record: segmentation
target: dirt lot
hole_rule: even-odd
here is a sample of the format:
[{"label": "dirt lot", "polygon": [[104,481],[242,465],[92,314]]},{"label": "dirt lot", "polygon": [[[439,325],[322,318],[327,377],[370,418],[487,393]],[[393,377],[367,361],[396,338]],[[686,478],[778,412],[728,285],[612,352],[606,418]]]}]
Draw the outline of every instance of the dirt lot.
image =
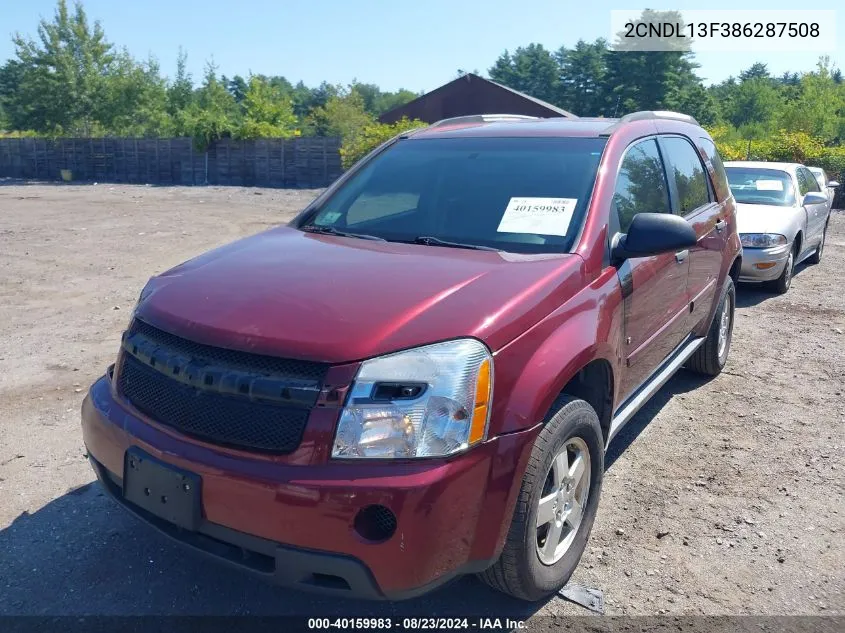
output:
[{"label": "dirt lot", "polygon": [[[100,494],[83,454],[78,413],[85,389],[114,358],[122,329],[145,279],[204,250],[279,223],[304,206],[316,192],[222,188],[27,185],[0,183],[0,614],[210,614],[463,615],[473,613],[525,619],[533,614],[581,614],[585,611],[558,598],[537,606],[507,600],[470,578],[421,599],[393,605],[344,601],[285,591],[189,554],[123,512]],[[682,372],[631,422],[612,448],[598,517],[589,548],[573,581],[604,589],[609,614],[845,614],[845,283],[845,215],[834,214],[823,264],[801,267],[788,294],[778,297],[740,287],[733,350],[725,373],[708,382]]]}]

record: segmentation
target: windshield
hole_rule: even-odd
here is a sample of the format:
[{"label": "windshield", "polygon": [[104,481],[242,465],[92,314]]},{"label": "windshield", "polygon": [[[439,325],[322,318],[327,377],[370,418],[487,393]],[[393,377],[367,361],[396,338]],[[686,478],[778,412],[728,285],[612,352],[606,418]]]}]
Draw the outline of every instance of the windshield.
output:
[{"label": "windshield", "polygon": [[729,185],[736,201],[740,203],[783,206],[793,206],[795,202],[795,194],[792,179],[789,173],[779,170],[762,168],[740,167],[726,167]]},{"label": "windshield", "polygon": [[418,139],[401,140],[374,159],[345,183],[299,226],[328,227],[333,231],[378,237],[391,241],[424,243],[436,246],[475,245],[516,252],[565,252],[570,250],[579,231],[592,190],[605,139],[590,138],[484,138]]}]

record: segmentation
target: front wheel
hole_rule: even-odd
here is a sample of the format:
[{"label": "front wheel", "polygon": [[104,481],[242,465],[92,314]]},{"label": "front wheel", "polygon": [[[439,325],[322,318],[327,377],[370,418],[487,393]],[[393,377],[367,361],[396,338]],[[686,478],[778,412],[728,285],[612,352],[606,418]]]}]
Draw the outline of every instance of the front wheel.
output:
[{"label": "front wheel", "polygon": [[726,277],[721,298],[705,341],[688,360],[686,364],[687,369],[704,375],[715,376],[719,374],[725,366],[731,345],[735,311],[735,287],[731,277]]},{"label": "front wheel", "polygon": [[552,407],[552,414],[536,440],[527,466],[506,542],[500,557],[492,567],[479,575],[482,581],[494,588],[519,599],[535,601],[553,594],[564,586],[576,568],[585,548],[597,510],[604,467],[604,441],[598,417],[594,409],[585,401],[568,395],[561,395]]},{"label": "front wheel", "polygon": [[776,294],[784,294],[789,290],[793,276],[797,254],[797,243],[790,252],[784,269],[780,277],[772,282],[770,282],[770,287]]}]

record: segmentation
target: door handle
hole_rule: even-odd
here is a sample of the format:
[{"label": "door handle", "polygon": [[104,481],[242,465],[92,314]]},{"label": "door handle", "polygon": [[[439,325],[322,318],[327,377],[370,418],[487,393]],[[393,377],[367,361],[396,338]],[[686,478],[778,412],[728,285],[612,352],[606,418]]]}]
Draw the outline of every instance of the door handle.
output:
[{"label": "door handle", "polygon": [[727,223],[724,219],[721,219],[716,222],[715,227],[717,231],[721,231],[726,227]]},{"label": "door handle", "polygon": [[684,250],[675,253],[675,258],[677,263],[683,263],[687,258],[689,254],[689,250]]}]

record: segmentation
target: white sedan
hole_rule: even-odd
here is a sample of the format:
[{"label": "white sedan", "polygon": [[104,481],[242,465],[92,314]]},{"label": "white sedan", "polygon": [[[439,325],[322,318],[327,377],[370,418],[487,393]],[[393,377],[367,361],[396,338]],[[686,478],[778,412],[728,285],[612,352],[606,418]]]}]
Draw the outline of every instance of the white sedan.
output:
[{"label": "white sedan", "polygon": [[739,280],[746,282],[764,282],[779,294],[789,290],[795,266],[805,259],[818,264],[822,256],[830,211],[829,199],[807,167],[794,163],[737,161],[725,163],[729,184],[737,204],[737,223],[743,250],[743,257]]}]

